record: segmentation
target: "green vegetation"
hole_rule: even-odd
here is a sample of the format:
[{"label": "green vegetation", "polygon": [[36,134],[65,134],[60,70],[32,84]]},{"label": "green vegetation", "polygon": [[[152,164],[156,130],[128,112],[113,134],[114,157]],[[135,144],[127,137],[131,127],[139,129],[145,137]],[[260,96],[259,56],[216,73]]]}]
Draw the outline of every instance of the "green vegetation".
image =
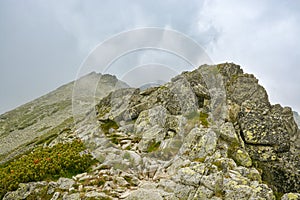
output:
[{"label": "green vegetation", "polygon": [[186,118],[190,121],[188,122],[194,125],[198,123],[199,122],[205,127],[207,128],[209,125],[208,119],[209,115],[207,113],[194,111],[186,115]]},{"label": "green vegetation", "polygon": [[47,127],[48,131],[40,136],[39,136],[35,138],[29,142],[19,146],[19,147],[5,154],[0,155],[0,159],[1,163],[3,163],[8,162],[8,161],[18,157],[23,154],[29,150],[33,149],[36,146],[42,144],[50,144],[59,134],[67,132],[71,132],[71,130],[74,125],[74,121],[73,117],[70,117],[65,120],[60,124],[54,128],[50,129],[52,127]]},{"label": "green vegetation", "polygon": [[200,112],[199,117],[199,119],[201,123],[204,127],[208,127],[209,125],[208,119],[207,121],[209,115],[206,113]]},{"label": "green vegetation", "polygon": [[148,153],[158,150],[159,147],[161,143],[161,141],[157,142],[154,141],[150,143],[147,149],[147,151]]},{"label": "green vegetation", "polygon": [[[281,198],[284,194],[283,193],[274,191],[274,195],[276,200],[281,200]],[[267,183],[266,182],[266,184],[267,184]]]},{"label": "green vegetation", "polygon": [[45,186],[41,187],[38,189],[34,191],[28,196],[27,195],[26,200],[34,200],[39,199],[36,197],[39,197],[44,200],[50,200],[52,198],[53,194],[49,194],[47,193],[49,186]]},{"label": "green vegetation", "polygon": [[117,130],[119,127],[117,123],[115,121],[107,119],[108,120],[102,121],[102,122],[100,126],[102,130],[105,134],[109,134],[109,131],[111,128]]},{"label": "green vegetation", "polygon": [[121,140],[119,135],[114,134],[110,134],[112,135],[109,135],[109,137],[112,143],[117,144],[119,144]]},{"label": "green vegetation", "polygon": [[131,158],[130,153],[129,153],[126,151],[123,156],[123,159],[125,159],[129,160]]},{"label": "green vegetation", "polygon": [[137,186],[136,181],[135,183],[131,176],[125,176],[124,178],[130,185],[131,186]]},{"label": "green vegetation", "polygon": [[96,162],[91,155],[79,153],[86,149],[83,144],[80,140],[75,140],[71,143],[61,144],[61,143],[56,145],[51,148],[47,147],[38,147],[31,152],[27,154],[20,157],[16,160],[1,166],[0,167],[0,199],[8,191],[16,190],[19,183],[23,183],[39,181],[44,180],[55,180],[61,177],[72,177],[72,176],[85,171],[93,164]]},{"label": "green vegetation", "polygon": [[102,122],[100,126],[105,135],[106,135],[110,138],[111,142],[115,144],[119,144],[120,140],[121,140],[119,135],[113,134],[115,133],[110,133],[110,129],[112,129],[117,130],[119,127],[117,123],[115,121],[107,119],[108,120],[102,121]]}]

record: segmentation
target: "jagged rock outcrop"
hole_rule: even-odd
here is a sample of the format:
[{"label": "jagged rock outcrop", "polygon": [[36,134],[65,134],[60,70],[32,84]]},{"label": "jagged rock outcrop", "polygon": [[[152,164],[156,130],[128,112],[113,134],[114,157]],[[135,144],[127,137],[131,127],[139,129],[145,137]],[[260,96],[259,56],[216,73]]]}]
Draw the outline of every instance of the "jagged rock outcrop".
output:
[{"label": "jagged rock outcrop", "polygon": [[[28,191],[32,191],[36,198],[71,199],[177,199],[275,199],[275,197],[283,199],[299,199],[300,185],[299,144],[300,132],[293,118],[293,114],[291,108],[283,108],[279,105],[270,105],[266,91],[253,75],[245,74],[238,65],[226,63],[212,66],[205,65],[191,72],[185,72],[173,78],[172,81],[161,86],[141,90],[132,88],[120,89],[115,90],[100,100],[95,109],[96,113],[91,112],[81,121],[77,125],[74,131],[77,137],[84,141],[89,150],[99,162],[90,172],[79,174],[70,179],[60,179],[55,182],[27,183]],[[21,188],[25,187],[21,185],[17,191],[7,193],[4,199],[9,199],[26,195]],[[43,192],[36,194],[36,188],[42,188]]]},{"label": "jagged rock outcrop", "polygon": [[[283,108],[278,104],[274,105],[270,105],[267,94],[263,87],[258,84],[258,80],[252,75],[244,74],[238,66],[226,65],[219,71],[227,78],[224,78],[227,94],[227,98],[231,105],[239,108],[239,112],[232,111],[235,116],[230,119],[236,126],[237,132],[239,132],[245,144],[245,148],[254,162],[254,166],[262,169],[262,176],[264,180],[271,185],[274,190],[281,193],[292,192],[300,192],[300,165],[299,152],[300,132],[294,120],[291,108],[287,107]],[[233,73],[227,72],[232,70],[232,68],[236,68],[238,72]]]}]

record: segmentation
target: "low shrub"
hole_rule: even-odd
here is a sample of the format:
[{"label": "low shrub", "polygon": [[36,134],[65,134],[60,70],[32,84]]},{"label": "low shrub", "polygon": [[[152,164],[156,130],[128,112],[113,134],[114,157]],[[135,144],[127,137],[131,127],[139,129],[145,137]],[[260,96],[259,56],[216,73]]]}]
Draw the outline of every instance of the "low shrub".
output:
[{"label": "low shrub", "polygon": [[95,161],[90,154],[82,154],[81,152],[85,150],[84,144],[79,140],[74,140],[73,142],[64,144],[60,143],[52,147],[38,147],[31,152],[27,154],[22,155],[17,159],[13,161],[0,166],[0,200],[6,192],[16,190],[18,187],[19,183],[23,183],[39,181],[46,180],[56,180],[60,177],[72,177],[72,176],[82,172],[87,171],[90,166],[95,163]]}]

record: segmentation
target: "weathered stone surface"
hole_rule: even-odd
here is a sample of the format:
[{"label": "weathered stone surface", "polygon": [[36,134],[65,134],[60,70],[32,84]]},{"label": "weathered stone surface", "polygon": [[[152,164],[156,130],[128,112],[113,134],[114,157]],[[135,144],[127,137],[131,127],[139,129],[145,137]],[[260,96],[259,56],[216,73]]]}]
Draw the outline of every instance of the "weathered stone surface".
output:
[{"label": "weathered stone surface", "polygon": [[241,141],[236,133],[236,132],[232,123],[226,122],[228,123],[224,123],[220,128],[220,131],[221,135],[220,133],[221,138],[228,142],[232,145],[239,146],[243,146],[240,143],[244,142],[242,141]]},{"label": "weathered stone surface", "polygon": [[41,182],[34,182],[26,184],[22,183],[19,184],[19,188],[15,191],[11,192],[8,192],[3,198],[3,200],[18,200],[25,199],[30,196],[33,195],[37,195],[40,193],[46,192],[47,190],[47,182],[43,182],[45,181]]},{"label": "weathered stone surface", "polygon": [[[299,169],[300,167],[298,159],[295,159],[299,153],[299,130],[293,118],[292,110],[288,107],[284,108],[279,105],[270,105],[267,94],[263,87],[258,84],[258,80],[252,75],[245,74],[241,71],[239,66],[230,64],[226,64],[219,67],[221,72],[224,76],[229,106],[229,118],[233,123],[237,122],[236,131],[239,133],[245,144],[245,149],[251,157],[252,161],[255,165],[263,170],[263,179],[275,188],[282,193],[293,191],[295,192],[300,190],[300,185],[298,180],[300,179]],[[290,169],[294,169],[293,174]]]},{"label": "weathered stone surface", "polygon": [[299,200],[300,198],[300,194],[298,193],[286,193],[288,194],[284,194],[281,199],[282,200]]},{"label": "weathered stone surface", "polygon": [[139,189],[133,192],[126,198],[124,199],[127,200],[163,200],[163,199],[159,192],[155,190],[151,189],[150,190],[148,189]]},{"label": "weathered stone surface", "polygon": [[58,188],[59,188],[63,190],[67,190],[71,188],[75,183],[75,181],[71,179],[67,178],[59,178],[58,183]]},{"label": "weathered stone surface", "polygon": [[74,193],[72,194],[67,194],[63,195],[62,200],[80,200],[81,198],[80,199],[80,194],[78,193]]},{"label": "weathered stone surface", "polygon": [[[228,156],[234,159],[233,164],[224,160],[217,162],[224,173],[234,169],[237,164],[248,168],[254,165],[263,169],[263,179],[275,188],[282,192],[286,192],[299,185],[293,177],[290,183],[294,186],[288,186],[284,184],[288,179],[289,170],[283,168],[287,164],[292,169],[298,169],[298,162],[292,159],[294,154],[288,154],[290,148],[297,152],[296,142],[298,129],[292,117],[292,111],[288,108],[283,108],[278,105],[270,105],[267,94],[263,87],[258,84],[258,80],[252,75],[243,73],[239,66],[225,63],[214,69],[204,71],[200,68],[192,72],[186,72],[172,79],[172,82],[160,87],[149,89],[140,93],[134,92],[130,105],[127,110],[135,109],[137,120],[132,134],[136,134],[140,138],[137,149],[147,154],[150,146],[157,145],[154,149],[160,151],[169,144],[168,135],[172,138],[177,135],[185,135],[176,139],[182,140],[177,154],[192,161],[205,162],[216,162],[207,160],[212,154],[215,159]],[[191,118],[187,118],[185,128],[179,128],[180,121],[172,116],[182,115],[200,110],[213,112],[210,119],[216,119],[215,114],[226,116],[222,124],[220,120],[218,130],[203,127],[202,123],[198,121],[193,122]],[[248,180],[244,187],[234,189],[233,194],[237,190],[256,190],[249,185],[250,181],[262,181],[258,171],[246,171],[242,176]],[[184,175],[190,178],[178,178],[186,184],[196,187],[200,184],[199,180],[200,173]],[[215,87],[225,85],[227,110],[224,110],[224,100],[221,92]],[[210,76],[209,73],[220,73],[224,84],[218,79],[218,75]],[[285,175],[275,173],[275,169],[283,170]],[[231,196],[227,198],[248,198],[246,193],[244,197]],[[181,171],[180,167],[172,168],[173,172],[177,170]],[[208,78],[216,78],[216,80],[207,82]],[[249,197],[254,198],[254,193],[250,192]],[[190,168],[181,168],[188,171]],[[271,192],[266,198],[270,198]],[[99,105],[106,103],[102,101]],[[202,178],[208,176],[203,174]],[[269,166],[271,170],[266,170]],[[213,187],[208,189],[213,191]]]},{"label": "weathered stone surface", "polygon": [[94,191],[89,191],[91,192],[87,192],[85,195],[86,199],[101,199],[110,198],[104,193],[102,193]]},{"label": "weathered stone surface", "polygon": [[55,192],[50,200],[57,200],[59,198],[60,194],[60,192]]},{"label": "weathered stone surface", "polygon": [[246,167],[251,167],[252,165],[252,161],[247,151],[243,149],[239,149],[236,151],[237,152],[233,154],[233,156],[238,164],[239,164]]}]

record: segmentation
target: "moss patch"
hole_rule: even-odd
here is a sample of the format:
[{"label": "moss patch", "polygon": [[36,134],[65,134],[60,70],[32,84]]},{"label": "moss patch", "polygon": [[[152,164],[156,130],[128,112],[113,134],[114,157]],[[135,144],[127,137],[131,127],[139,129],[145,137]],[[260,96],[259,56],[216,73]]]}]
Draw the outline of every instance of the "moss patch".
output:
[{"label": "moss patch", "polygon": [[202,112],[195,111],[191,112],[184,116],[187,118],[188,122],[186,126],[186,132],[188,132],[193,128],[194,128],[196,124],[200,124],[204,126],[205,128],[209,127],[209,124],[208,119],[209,115],[208,114],[203,112]]},{"label": "moss patch", "polygon": [[200,112],[199,117],[199,119],[201,123],[204,127],[208,127],[209,126],[208,117],[209,115],[206,113]]},{"label": "moss patch", "polygon": [[150,143],[147,149],[147,151],[148,153],[153,152],[159,149],[159,147],[161,143],[161,141],[158,142],[154,141]]},{"label": "moss patch", "polygon": [[100,122],[102,122],[100,126],[102,130],[105,134],[109,134],[109,130],[112,129],[118,130],[117,129],[119,128],[118,124],[114,121],[109,119],[105,120]]}]

